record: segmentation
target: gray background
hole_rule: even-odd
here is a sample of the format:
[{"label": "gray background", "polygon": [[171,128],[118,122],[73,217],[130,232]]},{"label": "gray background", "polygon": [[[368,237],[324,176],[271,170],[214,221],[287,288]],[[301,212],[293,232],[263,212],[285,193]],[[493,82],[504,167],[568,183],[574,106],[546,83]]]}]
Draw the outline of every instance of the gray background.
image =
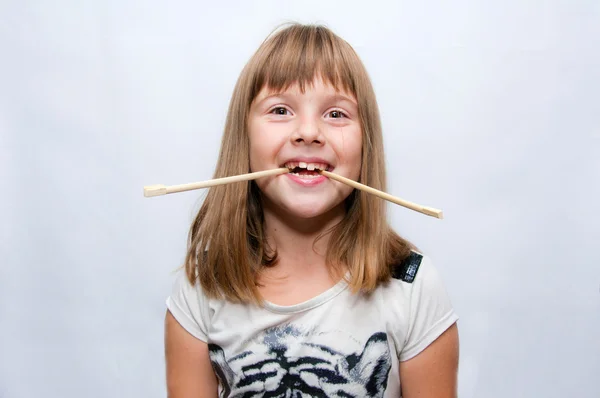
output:
[{"label": "gray background", "polygon": [[149,199],[142,196],[143,185],[183,183],[208,179],[212,175],[229,97],[241,68],[266,35],[277,25],[288,20],[325,23],[353,45],[366,64],[375,85],[383,118],[391,194],[445,210],[443,222],[396,206],[390,206],[393,226],[431,256],[441,271],[459,315],[461,336],[460,397],[600,397],[600,256],[597,242],[600,237],[600,1],[353,1],[178,2],[128,1],[4,1],[0,3],[0,209],[0,398],[41,397],[164,397],[163,317],[174,271],[183,259],[188,227],[203,195],[198,191]]}]

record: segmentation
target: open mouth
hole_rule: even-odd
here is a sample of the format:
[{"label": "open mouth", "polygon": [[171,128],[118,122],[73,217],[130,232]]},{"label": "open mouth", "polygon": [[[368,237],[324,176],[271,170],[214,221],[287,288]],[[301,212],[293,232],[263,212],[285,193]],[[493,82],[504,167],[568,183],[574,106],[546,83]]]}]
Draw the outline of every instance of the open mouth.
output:
[{"label": "open mouth", "polygon": [[319,171],[329,171],[333,169],[329,164],[323,163],[292,162],[288,162],[283,165],[290,170],[290,173],[301,177],[316,177],[321,175]]}]

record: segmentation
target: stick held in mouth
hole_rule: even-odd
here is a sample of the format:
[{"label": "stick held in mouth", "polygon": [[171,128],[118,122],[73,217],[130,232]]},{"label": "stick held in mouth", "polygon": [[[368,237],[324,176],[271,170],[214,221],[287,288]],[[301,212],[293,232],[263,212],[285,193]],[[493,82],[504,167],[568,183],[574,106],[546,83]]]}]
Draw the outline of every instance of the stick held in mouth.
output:
[{"label": "stick held in mouth", "polygon": [[232,183],[257,179],[262,177],[273,176],[289,172],[289,169],[285,168],[279,168],[277,169],[267,170],[234,176],[214,179],[200,182],[168,186],[162,184],[146,186],[144,188],[144,197],[151,197],[205,188]]},{"label": "stick held in mouth", "polygon": [[[151,197],[192,190],[200,189],[237,182],[247,181],[269,176],[273,176],[290,172],[289,168],[279,168],[277,169],[267,170],[234,176],[214,179],[201,182],[169,186],[160,184],[147,186],[144,187],[144,197]],[[410,209],[439,219],[443,219],[443,214],[441,210],[416,204],[394,196],[342,176],[323,170],[317,171],[327,177],[355,188],[377,196],[383,199]]]},{"label": "stick held in mouth", "polygon": [[320,171],[320,173],[332,179],[358,189],[374,195],[391,202],[432,217],[442,219],[443,215],[442,211],[437,209],[416,204],[394,196],[347,178],[327,171]]}]

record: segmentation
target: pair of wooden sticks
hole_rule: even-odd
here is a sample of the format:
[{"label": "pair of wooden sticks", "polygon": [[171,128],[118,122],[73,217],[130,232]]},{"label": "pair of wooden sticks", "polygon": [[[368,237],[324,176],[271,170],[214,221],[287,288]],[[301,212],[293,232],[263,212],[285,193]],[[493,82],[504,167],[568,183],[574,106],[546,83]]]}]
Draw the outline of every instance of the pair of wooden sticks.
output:
[{"label": "pair of wooden sticks", "polygon": [[[256,172],[234,176],[214,179],[206,181],[193,183],[169,186],[159,185],[144,186],[144,197],[151,197],[174,193],[206,188],[214,186],[257,179],[262,177],[273,176],[290,172],[289,168],[278,168],[270,170]],[[426,215],[441,219],[443,218],[442,211],[437,209],[416,204],[394,196],[339,175],[326,171],[321,171],[318,172],[329,178],[374,195],[383,199]]]}]

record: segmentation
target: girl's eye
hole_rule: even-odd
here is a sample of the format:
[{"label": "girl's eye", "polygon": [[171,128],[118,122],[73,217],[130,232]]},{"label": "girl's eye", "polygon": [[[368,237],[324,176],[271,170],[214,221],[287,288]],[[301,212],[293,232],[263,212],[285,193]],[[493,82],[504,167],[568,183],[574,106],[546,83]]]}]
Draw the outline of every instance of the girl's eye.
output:
[{"label": "girl's eye", "polygon": [[334,118],[339,118],[346,117],[346,115],[342,112],[338,110],[333,110],[328,113],[329,117]]},{"label": "girl's eye", "polygon": [[284,107],[274,107],[270,112],[270,113],[278,115],[286,115],[289,113],[287,109]]}]

